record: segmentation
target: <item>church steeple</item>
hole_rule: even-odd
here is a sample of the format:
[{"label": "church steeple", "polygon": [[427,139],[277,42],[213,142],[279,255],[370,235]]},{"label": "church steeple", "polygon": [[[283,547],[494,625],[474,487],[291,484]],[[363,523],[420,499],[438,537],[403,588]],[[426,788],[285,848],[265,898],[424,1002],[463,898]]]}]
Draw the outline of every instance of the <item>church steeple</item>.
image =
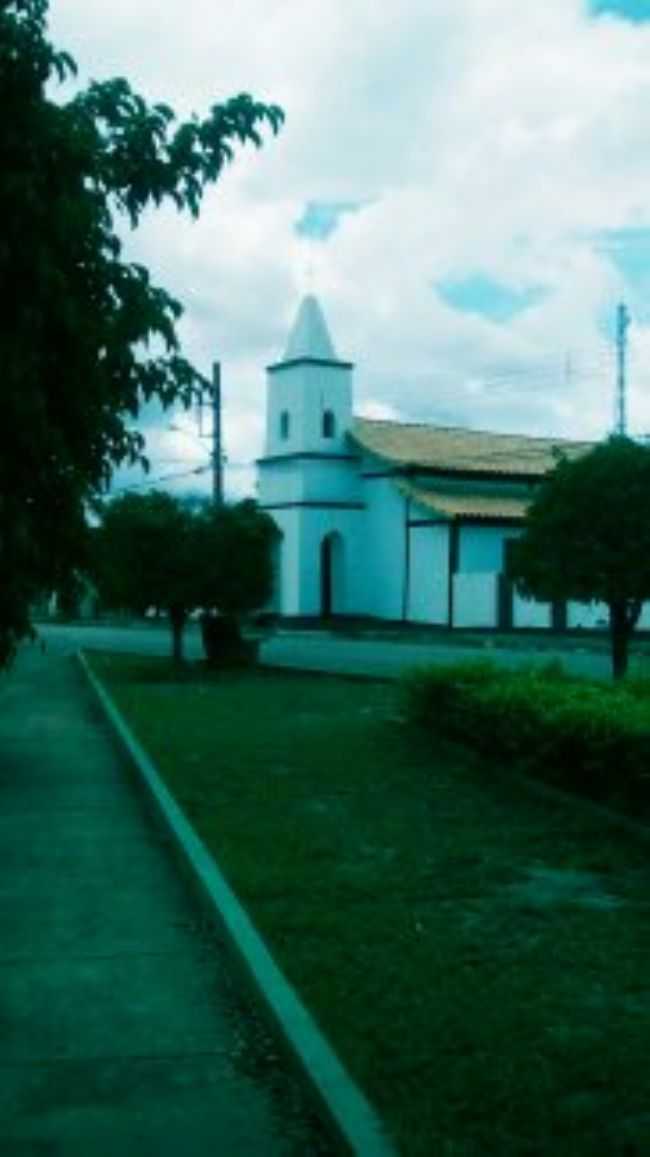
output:
[{"label": "church steeple", "polygon": [[316,454],[322,456],[340,455],[345,449],[345,435],[351,424],[352,408],[352,364],[338,358],[320,303],[313,294],[308,294],[301,302],[281,361],[268,366],[266,455]]},{"label": "church steeple", "polygon": [[340,360],[337,354],[319,301],[313,294],[308,294],[302,300],[289,335],[285,351],[281,360],[266,368],[271,372],[298,363],[307,362],[352,368],[352,363]]},{"label": "church steeple", "polygon": [[310,294],[304,297],[299,308],[294,324],[289,336],[284,356],[284,362],[305,358],[329,361],[338,361],[322,310],[316,297]]}]

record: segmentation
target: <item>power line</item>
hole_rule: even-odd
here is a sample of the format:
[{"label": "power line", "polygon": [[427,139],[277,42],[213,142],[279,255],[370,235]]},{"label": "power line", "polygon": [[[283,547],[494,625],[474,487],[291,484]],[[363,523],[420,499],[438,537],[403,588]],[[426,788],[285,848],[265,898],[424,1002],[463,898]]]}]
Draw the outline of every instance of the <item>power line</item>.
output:
[{"label": "power line", "polygon": [[[605,378],[610,377],[611,367],[604,366],[594,367],[585,367],[572,364],[568,372],[566,367],[555,374],[547,372],[537,374],[527,373],[522,375],[522,379],[515,380],[505,377],[486,377],[478,375],[474,378],[465,379],[464,386],[477,385],[484,389],[510,391],[517,391],[523,395],[529,392],[525,386],[525,382],[529,383],[531,389],[538,389],[546,387],[556,388],[572,384],[584,378],[600,377]],[[454,395],[458,390],[450,385],[447,392]]]},{"label": "power line", "polygon": [[[605,377],[612,373],[613,355],[612,350],[592,351],[590,357],[579,356],[576,349],[571,349],[560,359],[556,354],[540,358],[534,365],[490,372],[478,371],[465,373],[461,386],[474,384],[486,389],[515,389],[525,382],[538,389],[546,385],[556,387],[584,377],[599,376]],[[411,384],[418,382],[422,385],[431,384],[439,395],[446,393],[454,397],[458,391],[458,382],[439,384],[440,377],[449,378],[449,374],[444,369],[433,373],[410,375]]]},{"label": "power line", "polygon": [[[163,482],[172,481],[203,475],[213,470],[212,462],[187,470],[167,473],[154,478],[132,483],[115,488],[110,491],[111,495],[115,495],[145,488],[149,488]],[[249,470],[255,465],[255,460],[227,463],[230,470]]]},{"label": "power line", "polygon": [[163,482],[182,479],[188,477],[201,475],[211,469],[211,464],[207,464],[190,470],[168,473],[152,479],[148,479],[116,488],[111,491],[113,495],[127,492],[138,489],[147,488]]}]

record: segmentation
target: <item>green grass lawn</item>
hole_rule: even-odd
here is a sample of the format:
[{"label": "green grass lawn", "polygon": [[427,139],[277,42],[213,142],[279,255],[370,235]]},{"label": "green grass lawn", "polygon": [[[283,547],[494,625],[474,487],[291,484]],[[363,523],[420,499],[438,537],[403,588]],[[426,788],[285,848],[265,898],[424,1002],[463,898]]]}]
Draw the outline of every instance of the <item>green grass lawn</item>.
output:
[{"label": "green grass lawn", "polygon": [[93,655],[91,660],[267,940],[273,953],[384,1120],[404,1157],[596,1157],[639,1157],[650,1152],[650,848],[575,807],[530,796],[461,748],[416,734],[403,723],[396,687],[264,672],[205,678],[197,672],[175,684],[164,661]]}]

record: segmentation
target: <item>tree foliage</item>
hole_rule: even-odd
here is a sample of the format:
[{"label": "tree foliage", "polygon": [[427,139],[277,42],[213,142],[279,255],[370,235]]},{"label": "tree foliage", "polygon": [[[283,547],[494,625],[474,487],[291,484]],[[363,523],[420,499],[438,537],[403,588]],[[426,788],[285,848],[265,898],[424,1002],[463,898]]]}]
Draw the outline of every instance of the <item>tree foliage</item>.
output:
[{"label": "tree foliage", "polygon": [[151,606],[171,612],[177,606],[185,614],[197,605],[198,577],[201,561],[196,556],[195,520],[176,498],[165,492],[155,490],[145,494],[127,493],[108,502],[101,508],[101,524],[93,533],[93,547],[91,553],[91,575],[98,588],[102,603],[108,608],[130,611],[141,616]]},{"label": "tree foliage", "polygon": [[155,397],[165,406],[189,403],[206,384],[201,374],[182,357],[175,329],[182,307],[168,292],[153,283],[146,268],[125,260],[116,228],[124,217],[135,228],[146,210],[167,201],[197,217],[206,185],[215,182],[239,145],[260,145],[265,126],[276,134],[283,120],[282,110],[242,94],[212,107],[208,115],[179,124],[166,104],[149,105],[121,78],[93,84],[60,104],[48,97],[49,84],[73,76],[76,65],[68,55],[58,51],[47,41],[47,0],[0,0],[0,216],[4,231],[0,246],[0,356],[3,410],[0,451],[0,666],[11,654],[16,642],[29,628],[29,606],[41,589],[58,586],[83,557],[85,504],[109,482],[115,464],[144,460],[142,436],[131,427],[142,401]]},{"label": "tree foliage", "polygon": [[617,435],[575,460],[561,459],[553,473],[541,484],[529,511],[525,535],[514,544],[508,571],[524,595],[544,600],[602,601],[609,607],[614,675],[624,674],[627,663],[627,645],[644,601],[650,598],[650,449]]},{"label": "tree foliage", "polygon": [[272,575],[271,547],[277,532],[274,522],[250,500],[216,509],[207,504],[195,511],[166,492],[153,491],[145,495],[126,494],[104,504],[100,525],[93,533],[91,573],[106,606],[142,614],[151,606],[167,611],[172,629],[174,658],[182,659],[182,633],[190,612],[199,608],[235,617],[264,605],[271,593]]},{"label": "tree foliage", "polygon": [[272,592],[272,547],[279,533],[273,520],[259,509],[255,501],[249,499],[231,506],[214,507],[206,504],[197,521],[199,542],[198,547],[202,554],[201,583],[198,593],[198,604],[207,609],[211,608],[226,616],[236,617],[259,608],[269,600]]}]

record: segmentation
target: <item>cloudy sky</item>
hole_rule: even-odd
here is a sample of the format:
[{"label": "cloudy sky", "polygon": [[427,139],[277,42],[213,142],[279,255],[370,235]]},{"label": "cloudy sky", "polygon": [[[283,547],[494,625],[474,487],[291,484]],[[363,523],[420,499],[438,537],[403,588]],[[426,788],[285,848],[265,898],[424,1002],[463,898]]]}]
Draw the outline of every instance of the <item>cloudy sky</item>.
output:
[{"label": "cloudy sky", "polygon": [[[279,358],[302,293],[311,287],[321,300],[339,356],[356,362],[356,410],[374,416],[554,435],[600,436],[612,426],[615,373],[614,338],[617,303],[625,299],[633,321],[629,329],[630,431],[650,433],[650,0],[357,0],[51,0],[50,37],[77,58],[81,81],[124,75],[146,98],[169,102],[180,115],[205,112],[212,103],[244,91],[285,108],[286,126],[260,150],[245,149],[205,200],[200,222],[193,223],[170,210],[152,213],[127,240],[127,255],[142,262],[186,307],[180,330],[186,353],[206,374],[215,356],[222,360],[227,490],[232,497],[254,492],[253,462],[263,445],[266,364]],[[191,416],[145,416],[153,478],[201,467],[206,458]],[[170,488],[208,488],[208,474],[168,480]],[[186,427],[187,435],[167,430],[169,422]]]}]

